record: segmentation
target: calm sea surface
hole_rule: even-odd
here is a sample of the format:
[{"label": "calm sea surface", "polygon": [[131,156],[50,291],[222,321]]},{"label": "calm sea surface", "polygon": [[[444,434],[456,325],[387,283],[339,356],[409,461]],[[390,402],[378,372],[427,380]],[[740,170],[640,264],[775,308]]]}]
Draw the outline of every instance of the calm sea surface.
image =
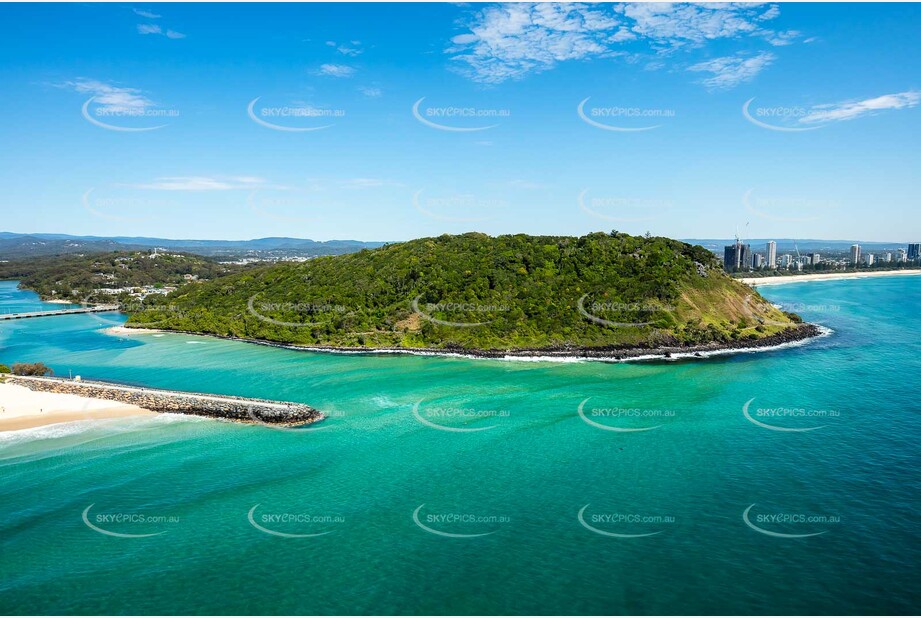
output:
[{"label": "calm sea surface", "polygon": [[[833,334],[800,347],[692,361],[630,364],[511,362],[389,355],[339,355],[299,352],[178,334],[113,336],[103,330],[122,321],[109,313],[0,322],[0,362],[44,361],[57,373],[160,387],[306,402],[329,414],[329,419],[303,432],[175,416],[80,422],[0,435],[0,613],[71,614],[421,614],[916,613],[920,608],[921,526],[921,277],[895,277],[764,287],[764,296],[834,330]],[[37,297],[0,281],[0,313],[41,308]]]}]

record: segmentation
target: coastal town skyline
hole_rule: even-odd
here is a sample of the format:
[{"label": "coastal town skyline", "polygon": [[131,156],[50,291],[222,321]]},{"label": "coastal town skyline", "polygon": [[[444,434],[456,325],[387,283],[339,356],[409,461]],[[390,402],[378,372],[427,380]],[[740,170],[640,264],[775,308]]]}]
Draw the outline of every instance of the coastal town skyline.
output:
[{"label": "coastal town skyline", "polygon": [[[60,5],[58,19],[49,23],[40,7],[17,5],[4,9],[17,28],[10,34],[0,77],[21,96],[0,101],[0,137],[15,155],[0,173],[8,205],[4,228],[15,232],[65,231],[77,235],[231,238],[286,237],[398,241],[475,229],[486,233],[581,234],[604,228],[688,239],[741,229],[743,236],[909,241],[919,227],[917,123],[921,71],[910,46],[919,9],[910,5],[519,5],[418,5],[411,10],[370,5],[356,18],[348,7],[284,5],[268,13],[251,6],[172,5],[156,12],[139,5]],[[54,221],[58,230],[35,230],[35,221]],[[79,46],[80,56],[63,59],[60,51]]]},{"label": "coastal town skyline", "polygon": [[889,267],[900,268],[921,265],[921,243],[909,243],[904,247],[882,248],[876,253],[866,250],[858,243],[852,244],[846,252],[839,249],[824,254],[817,251],[802,253],[793,240],[795,254],[788,252],[777,255],[777,241],[771,240],[764,243],[762,251],[753,250],[753,243],[744,242],[737,237],[734,243],[725,246],[723,250],[723,268],[728,272],[776,271],[793,269],[799,271],[806,269],[838,270],[847,268],[874,267],[880,268]]}]

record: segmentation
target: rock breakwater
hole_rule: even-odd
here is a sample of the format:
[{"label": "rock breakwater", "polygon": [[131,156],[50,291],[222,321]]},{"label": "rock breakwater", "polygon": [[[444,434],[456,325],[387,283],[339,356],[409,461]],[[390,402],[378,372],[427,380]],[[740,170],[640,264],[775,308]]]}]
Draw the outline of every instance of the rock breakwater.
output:
[{"label": "rock breakwater", "polygon": [[179,413],[224,419],[241,423],[295,426],[313,423],[325,418],[321,412],[305,404],[298,403],[175,391],[126,386],[94,381],[83,381],[58,378],[14,376],[7,375],[4,381],[38,391],[67,394],[134,405],[155,412]]}]

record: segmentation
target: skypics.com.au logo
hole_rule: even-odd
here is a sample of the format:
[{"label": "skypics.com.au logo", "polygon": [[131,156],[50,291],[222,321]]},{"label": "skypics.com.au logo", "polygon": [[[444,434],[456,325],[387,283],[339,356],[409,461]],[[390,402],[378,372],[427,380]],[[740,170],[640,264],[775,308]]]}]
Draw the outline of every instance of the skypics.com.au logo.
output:
[{"label": "skypics.com.au logo", "polygon": [[423,503],[412,512],[412,519],[416,526],[430,534],[447,538],[462,539],[470,539],[488,536],[496,533],[502,525],[510,523],[511,518],[504,515],[484,514],[468,511],[446,511],[421,513],[426,505]]},{"label": "skypics.com.au logo", "polygon": [[[792,313],[799,315],[805,313],[814,316],[821,314],[828,314],[840,312],[842,306],[830,304],[814,304],[790,302],[773,303],[753,294],[748,294],[745,298],[742,305],[742,311],[748,319],[757,324],[773,326],[788,327],[792,324],[790,320],[774,319],[771,315],[777,312]],[[816,322],[814,318],[810,316],[810,321]]]},{"label": "skypics.com.au logo", "polygon": [[586,405],[591,398],[586,398],[579,405],[577,409],[579,417],[587,424],[598,429],[608,431],[626,433],[650,431],[662,427],[661,423],[649,426],[649,423],[673,418],[676,414],[673,410],[660,409],[613,407],[593,407],[586,409]]},{"label": "skypics.com.au logo", "polygon": [[[441,431],[463,433],[484,431],[493,429],[498,425],[492,424],[480,427],[477,423],[499,419],[507,419],[510,415],[509,410],[497,410],[458,406],[430,406],[422,407],[424,400],[420,400],[413,405],[413,415],[416,420],[424,425]],[[461,426],[470,424],[475,426]]]},{"label": "skypics.com.au logo", "polygon": [[[332,320],[349,314],[348,308],[327,300],[313,301],[290,302],[256,301],[258,294],[249,298],[247,304],[247,311],[255,317],[265,322],[280,326],[292,328],[315,327],[326,323]],[[291,317],[303,317],[304,321],[292,321]],[[283,315],[286,319],[271,318],[272,315]]]},{"label": "skypics.com.au logo", "polygon": [[[428,106],[423,109],[422,104],[426,97],[422,97],[415,102],[412,107],[412,114],[417,121],[426,126],[438,130],[452,132],[478,132],[496,128],[500,123],[495,121],[508,119],[511,115],[510,109],[482,108],[471,106]],[[491,122],[491,124],[481,124],[484,122]]]},{"label": "skypics.com.au logo", "polygon": [[661,123],[649,125],[650,121],[655,122],[662,119],[670,119],[675,117],[676,113],[674,109],[647,108],[632,106],[596,106],[586,109],[586,105],[591,97],[586,97],[577,106],[577,114],[582,121],[589,125],[602,130],[617,132],[641,132],[648,131],[662,127]]},{"label": "skypics.com.au logo", "polygon": [[265,128],[285,132],[309,132],[322,130],[334,126],[336,120],[340,120],[346,116],[346,111],[342,109],[323,108],[304,104],[300,105],[286,105],[274,106],[256,105],[262,97],[256,97],[250,101],[247,107],[247,115],[255,123]]},{"label": "skypics.com.au logo", "polygon": [[89,528],[97,533],[116,538],[145,538],[158,536],[167,532],[166,526],[179,523],[179,516],[158,514],[154,515],[141,512],[128,512],[120,511],[90,514],[91,509],[95,506],[95,502],[86,507],[82,513],[82,522]]},{"label": "skypics.com.au logo", "polygon": [[344,524],[346,520],[343,516],[335,514],[321,514],[305,512],[263,512],[256,516],[256,511],[262,505],[256,504],[247,512],[247,520],[252,527],[265,534],[278,537],[292,539],[314,538],[328,535],[335,531],[335,527]]},{"label": "skypics.com.au logo", "polygon": [[660,216],[673,206],[673,201],[622,196],[599,196],[589,195],[589,189],[583,189],[576,198],[580,211],[590,216],[610,222],[623,223],[635,223],[652,220]]},{"label": "skypics.com.au logo", "polygon": [[635,539],[655,536],[660,534],[666,530],[668,526],[675,524],[676,520],[674,516],[648,513],[628,512],[587,512],[591,504],[587,504],[578,511],[577,519],[580,525],[587,530],[595,534],[611,538],[626,539]]},{"label": "skypics.com.au logo", "polygon": [[785,511],[776,511],[752,512],[757,505],[752,503],[742,514],[743,522],[754,531],[769,537],[785,539],[798,539],[819,536],[828,532],[828,526],[841,524],[841,516],[832,514],[821,514]]},{"label": "skypics.com.au logo", "polygon": [[[424,295],[420,294],[411,303],[412,311],[423,319],[437,325],[455,327],[476,327],[488,324],[496,319],[497,315],[510,311],[511,307],[500,304],[485,304],[465,302],[450,302],[442,301],[431,303],[419,304]],[[452,321],[434,317],[437,315],[449,315],[454,314],[460,317],[475,316],[481,316],[491,318],[480,321]]]},{"label": "skypics.com.au logo", "polygon": [[413,206],[417,212],[427,217],[438,221],[458,223],[477,223],[487,221],[494,218],[497,214],[508,210],[510,202],[500,198],[486,197],[468,193],[461,193],[431,196],[425,195],[422,188],[413,193]]},{"label": "skypics.com.au logo", "polygon": [[173,120],[179,117],[180,113],[178,109],[169,109],[157,108],[148,104],[114,104],[105,102],[105,97],[93,96],[82,105],[81,112],[83,118],[93,125],[107,130],[121,132],[146,132],[164,128],[170,124],[163,120]]},{"label": "skypics.com.au logo", "polygon": [[820,429],[827,425],[802,425],[806,421],[810,422],[823,421],[840,418],[840,411],[830,409],[817,409],[795,406],[759,407],[752,410],[751,405],[757,398],[751,398],[743,405],[742,410],[744,418],[756,426],[773,431],[784,432],[808,432]]},{"label": "skypics.com.au logo", "polygon": [[635,319],[627,319],[642,316],[649,318],[654,318],[657,312],[670,312],[675,310],[673,306],[652,302],[591,301],[587,303],[590,294],[586,293],[577,300],[577,309],[582,317],[598,325],[615,328],[636,327],[642,327],[654,324],[654,319],[639,320]]},{"label": "skypics.com.au logo", "polygon": [[820,199],[809,197],[766,195],[758,195],[753,188],[747,190],[742,197],[742,202],[746,211],[763,219],[776,222],[791,223],[810,222],[833,217],[841,204],[836,200]]}]

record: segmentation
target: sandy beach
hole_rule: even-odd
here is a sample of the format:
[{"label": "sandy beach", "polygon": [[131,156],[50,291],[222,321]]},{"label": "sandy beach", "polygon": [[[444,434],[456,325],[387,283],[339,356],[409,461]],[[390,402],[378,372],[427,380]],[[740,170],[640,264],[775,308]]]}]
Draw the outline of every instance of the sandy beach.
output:
[{"label": "sandy beach", "polygon": [[106,334],[117,336],[124,335],[129,335],[143,333],[148,334],[165,333],[170,331],[147,328],[129,328],[122,326],[111,326],[101,330]]},{"label": "sandy beach", "polygon": [[12,431],[68,422],[154,414],[154,412],[135,406],[99,399],[88,398],[72,395],[33,391],[21,386],[0,382],[0,431]]},{"label": "sandy beach", "polygon": [[856,272],[848,272],[813,274],[767,277],[751,277],[739,278],[742,282],[752,286],[777,285],[810,281],[819,281],[853,279],[907,275],[921,275],[921,269],[876,271],[862,273]]}]

